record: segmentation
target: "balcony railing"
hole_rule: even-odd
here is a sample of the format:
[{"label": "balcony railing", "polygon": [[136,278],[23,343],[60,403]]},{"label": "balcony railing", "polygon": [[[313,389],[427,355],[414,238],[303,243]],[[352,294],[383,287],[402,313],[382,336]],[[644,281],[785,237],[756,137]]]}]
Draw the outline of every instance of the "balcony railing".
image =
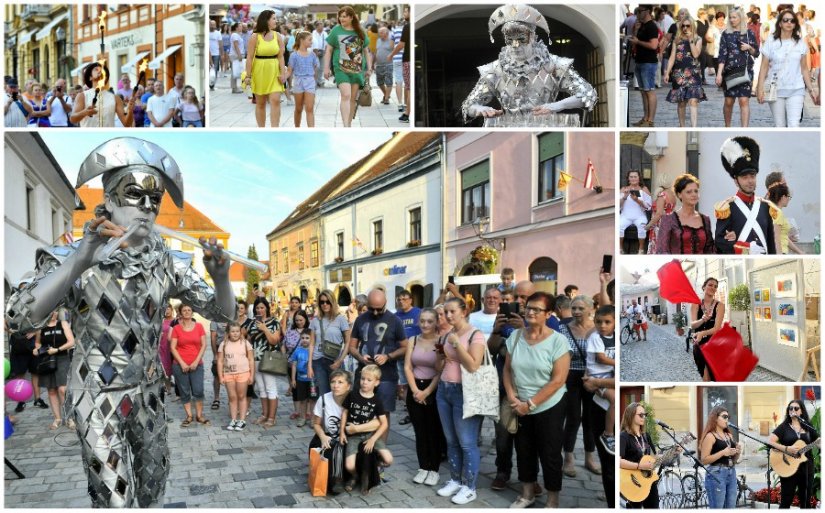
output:
[{"label": "balcony railing", "polygon": [[48,16],[52,6],[50,5],[29,4],[24,6],[22,11],[20,14],[21,19],[26,20],[33,17],[38,16]]}]

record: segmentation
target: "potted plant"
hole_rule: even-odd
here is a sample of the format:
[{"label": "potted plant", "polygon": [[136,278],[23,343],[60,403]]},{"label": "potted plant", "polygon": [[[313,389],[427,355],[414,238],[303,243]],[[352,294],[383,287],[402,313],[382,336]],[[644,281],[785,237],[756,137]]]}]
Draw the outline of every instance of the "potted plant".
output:
[{"label": "potted plant", "polygon": [[374,256],[381,255],[383,252],[383,250],[379,248],[375,249],[370,253]]},{"label": "potted plant", "polygon": [[334,258],[334,260],[336,263],[340,263],[343,262],[344,258],[339,256],[338,256]]},{"label": "potted plant", "polygon": [[682,336],[685,334],[685,328],[688,324],[687,315],[680,309],[672,314],[671,319],[675,326],[677,335]]},{"label": "potted plant", "polygon": [[[749,312],[750,310],[751,292],[747,284],[740,284],[730,290],[728,296],[728,301],[729,307],[732,312]],[[749,315],[745,315],[745,324],[747,328],[748,340],[748,345],[750,349],[752,347]]]},{"label": "potted plant", "polygon": [[417,239],[415,239],[408,242],[407,245],[408,248],[421,246],[421,240]]}]

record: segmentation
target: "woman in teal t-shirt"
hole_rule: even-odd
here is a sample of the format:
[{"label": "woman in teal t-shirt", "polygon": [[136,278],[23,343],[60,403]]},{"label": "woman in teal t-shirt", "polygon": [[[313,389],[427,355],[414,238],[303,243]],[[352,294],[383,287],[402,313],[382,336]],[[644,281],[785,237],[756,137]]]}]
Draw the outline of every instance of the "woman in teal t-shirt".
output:
[{"label": "woman in teal t-shirt", "polygon": [[509,403],[519,417],[519,426],[515,438],[519,479],[522,485],[522,492],[511,507],[523,508],[531,506],[535,501],[534,485],[538,476],[538,463],[540,462],[548,495],[546,507],[557,507],[562,484],[562,450],[566,402],[566,382],[570,364],[570,349],[566,338],[545,325],[552,311],[553,299],[545,292],[537,292],[527,298],[525,306],[525,318],[526,328],[514,331],[506,341],[507,351],[503,376],[504,385]]},{"label": "woman in teal t-shirt", "polygon": [[339,25],[335,26],[330,32],[327,38],[328,44],[324,58],[324,75],[327,80],[334,75],[335,81],[340,93],[340,111],[344,127],[350,127],[355,111],[359,88],[368,83],[372,66],[369,50],[369,38],[361,27],[353,7],[345,6],[338,10]]}]

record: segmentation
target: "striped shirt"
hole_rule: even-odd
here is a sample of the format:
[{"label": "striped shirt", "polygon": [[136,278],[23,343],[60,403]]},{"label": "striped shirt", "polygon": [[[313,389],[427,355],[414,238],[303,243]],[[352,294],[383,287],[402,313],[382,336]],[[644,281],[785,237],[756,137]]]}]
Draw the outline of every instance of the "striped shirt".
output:
[{"label": "striped shirt", "polygon": [[[401,39],[403,28],[402,26],[397,26],[392,29],[392,38],[394,42],[394,45],[398,45]],[[393,64],[398,63],[400,64],[402,61],[404,50],[400,50],[397,54],[393,56]]]},{"label": "striped shirt", "polygon": [[587,338],[581,339],[577,339],[575,338],[567,325],[562,323],[559,327],[559,332],[566,337],[570,350],[571,361],[570,364],[570,370],[581,371],[586,371]]}]

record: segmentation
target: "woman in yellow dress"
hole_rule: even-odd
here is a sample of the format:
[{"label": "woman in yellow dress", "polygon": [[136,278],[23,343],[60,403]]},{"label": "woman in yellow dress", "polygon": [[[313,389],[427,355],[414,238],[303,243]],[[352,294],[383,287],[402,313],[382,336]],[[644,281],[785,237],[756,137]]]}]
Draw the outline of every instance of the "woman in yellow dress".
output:
[{"label": "woman in yellow dress", "polygon": [[784,214],[783,209],[787,207],[791,198],[791,193],[786,184],[777,182],[771,185],[768,191],[768,199],[777,206],[778,215],[773,221],[777,253],[786,254],[794,253],[799,254],[805,254],[790,238],[791,224]]},{"label": "woman in yellow dress", "polygon": [[257,125],[261,127],[265,127],[266,111],[266,103],[269,99],[271,127],[278,127],[280,123],[280,93],[284,91],[286,72],[283,50],[285,46],[283,39],[276,31],[277,19],[273,10],[263,10],[257,19],[254,31],[255,37],[249,37],[247,53],[246,76],[245,82],[251,82],[251,88],[254,95],[256,108],[255,113]]}]

